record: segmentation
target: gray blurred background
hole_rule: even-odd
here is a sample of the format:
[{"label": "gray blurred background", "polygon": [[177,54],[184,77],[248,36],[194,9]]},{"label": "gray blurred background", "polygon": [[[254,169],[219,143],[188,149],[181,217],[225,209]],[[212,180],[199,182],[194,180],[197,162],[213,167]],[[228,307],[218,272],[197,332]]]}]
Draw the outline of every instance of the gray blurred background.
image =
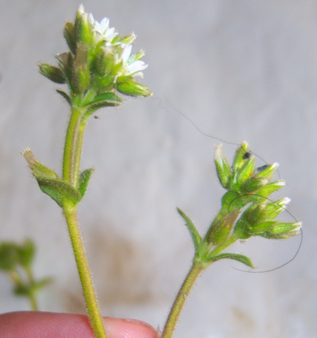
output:
[{"label": "gray blurred background", "polygon": [[[145,62],[149,64],[144,81],[154,92],[153,99],[128,99],[119,109],[104,109],[98,112],[99,119],[90,119],[85,137],[82,168],[96,167],[87,196],[80,205],[80,220],[103,315],[142,319],[155,327],[162,326],[177,290],[189,268],[193,253],[193,247],[183,221],[176,211],[176,206],[182,208],[195,222],[200,231],[204,232],[218,211],[223,190],[217,180],[213,162],[213,148],[219,141],[206,137],[178,112],[176,108],[205,133],[235,143],[248,141],[252,150],[270,163],[280,162],[279,175],[289,184],[275,197],[288,196],[293,200],[288,209],[304,225],[304,242],[298,257],[290,264],[274,272],[259,274],[242,273],[233,268],[248,270],[232,261],[220,261],[209,268],[199,280],[188,301],[174,338],[196,337],[201,338],[282,338],[317,337],[317,303],[316,210],[317,76],[317,0],[260,1],[100,0],[92,0],[84,4],[86,11],[92,12],[98,22],[106,15],[114,27],[123,35],[134,31],[138,37],[133,51],[146,50]],[[65,224],[58,206],[40,191],[20,153],[28,145],[42,163],[60,172],[64,135],[68,117],[68,106],[54,91],[58,87],[37,73],[37,61],[55,63],[54,55],[67,49],[62,35],[65,19],[72,20],[81,1],[69,0],[33,0],[17,1],[1,0],[0,32],[0,240],[22,240],[26,237],[33,238],[39,248],[34,268],[37,277],[52,276],[55,282],[40,294],[40,308],[46,311],[85,313],[85,308]],[[235,246],[232,250],[249,255],[259,271],[276,267],[291,259],[299,246],[300,237],[285,241],[253,239]],[[0,274],[0,312],[30,309],[27,300],[12,297],[8,276]],[[236,146],[224,145],[225,152],[231,159]],[[292,222],[291,215],[284,218]]]}]

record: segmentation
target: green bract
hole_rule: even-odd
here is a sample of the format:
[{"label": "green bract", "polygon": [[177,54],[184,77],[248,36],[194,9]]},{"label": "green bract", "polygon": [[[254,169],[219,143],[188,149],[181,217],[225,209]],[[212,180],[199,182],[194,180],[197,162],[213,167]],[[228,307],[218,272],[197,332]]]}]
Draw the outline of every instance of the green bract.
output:
[{"label": "green bract", "polygon": [[285,208],[287,203],[290,201],[287,197],[274,202],[268,197],[274,192],[286,184],[282,181],[269,182],[279,164],[267,165],[257,168],[255,165],[255,159],[252,153],[248,149],[248,145],[245,141],[237,150],[231,167],[223,153],[221,144],[215,147],[215,163],[218,176],[220,183],[228,191],[223,195],[221,209],[209,228],[203,239],[193,223],[185,213],[179,209],[178,210],[181,215],[185,220],[192,237],[196,251],[194,260],[195,264],[205,267],[218,260],[226,258],[233,259],[245,264],[250,267],[253,267],[250,259],[244,256],[228,253],[220,253],[237,240],[249,238],[253,236],[261,236],[265,238],[278,239],[283,239],[288,238],[297,234],[301,226],[300,222],[290,223],[281,222],[275,219]]}]

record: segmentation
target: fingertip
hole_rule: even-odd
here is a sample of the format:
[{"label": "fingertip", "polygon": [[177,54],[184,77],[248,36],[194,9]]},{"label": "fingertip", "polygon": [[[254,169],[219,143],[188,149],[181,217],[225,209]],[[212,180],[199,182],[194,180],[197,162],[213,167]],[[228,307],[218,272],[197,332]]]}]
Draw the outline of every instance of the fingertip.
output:
[{"label": "fingertip", "polygon": [[156,330],[150,325],[142,321],[131,319],[121,319],[105,317],[104,320],[105,327],[107,334],[108,338],[158,338],[158,334]]}]

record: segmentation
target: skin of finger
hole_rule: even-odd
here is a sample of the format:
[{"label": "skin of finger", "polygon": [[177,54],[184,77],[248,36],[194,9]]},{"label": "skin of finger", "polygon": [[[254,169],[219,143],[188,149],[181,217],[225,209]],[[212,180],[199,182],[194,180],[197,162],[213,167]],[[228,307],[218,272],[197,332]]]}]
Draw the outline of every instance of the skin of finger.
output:
[{"label": "skin of finger", "polygon": [[[3,338],[94,338],[88,317],[83,315],[40,312],[12,312],[0,315],[0,337]],[[104,323],[107,334],[107,338],[158,338],[158,334],[153,327],[146,323],[140,321],[128,319],[119,319],[105,317]]]}]

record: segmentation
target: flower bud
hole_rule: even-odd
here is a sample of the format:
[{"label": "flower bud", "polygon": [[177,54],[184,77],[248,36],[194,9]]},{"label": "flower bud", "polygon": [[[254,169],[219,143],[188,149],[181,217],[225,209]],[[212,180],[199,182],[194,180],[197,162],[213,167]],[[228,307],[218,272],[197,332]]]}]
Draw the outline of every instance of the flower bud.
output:
[{"label": "flower bud", "polygon": [[208,242],[213,244],[214,245],[219,245],[226,241],[229,237],[231,233],[237,219],[240,213],[240,211],[236,209],[235,209],[223,218],[221,219],[215,224],[213,226],[208,232],[208,236],[207,240]]},{"label": "flower bud", "polygon": [[76,40],[77,44],[80,43],[86,44],[90,46],[93,46],[94,42],[94,34],[93,30],[92,23],[93,18],[87,13],[85,13],[83,5],[80,5],[80,6],[77,12],[74,28],[76,36]]},{"label": "flower bud", "polygon": [[56,83],[62,84],[66,83],[66,79],[64,74],[61,69],[44,63],[40,63],[38,64],[40,73],[52,81]]},{"label": "flower bud", "polygon": [[87,45],[82,44],[78,44],[77,47],[77,51],[74,62],[73,69],[73,75],[71,85],[72,83],[72,88],[75,93],[82,93],[88,89],[90,85],[90,74],[88,66],[88,59],[87,61],[88,53],[88,49]]},{"label": "flower bud", "polygon": [[255,176],[258,178],[265,178],[269,180],[271,179],[274,173],[278,167],[280,165],[277,163],[275,163],[271,165],[265,165],[256,169],[257,170],[257,174]]},{"label": "flower bud", "polygon": [[134,81],[128,81],[121,83],[117,83],[117,90],[121,93],[125,95],[134,96],[142,96],[144,97],[152,95],[152,94],[148,87],[142,84],[138,83]]},{"label": "flower bud", "polygon": [[238,170],[244,165],[245,161],[251,157],[252,155],[252,153],[248,151],[248,146],[247,142],[243,142],[239,148],[237,148],[235,156],[233,163],[233,171],[237,171]]},{"label": "flower bud", "polygon": [[77,43],[76,38],[76,34],[74,25],[70,22],[66,22],[63,33],[67,43],[70,49],[73,54],[76,54]]},{"label": "flower bud", "polygon": [[298,234],[300,230],[302,225],[301,222],[289,223],[285,223],[277,222],[275,226],[273,228],[268,231],[261,233],[260,236],[271,239],[286,239],[290,237],[292,237]]},{"label": "flower bud", "polygon": [[230,181],[232,174],[231,168],[228,162],[226,157],[225,157],[222,149],[222,145],[220,144],[215,147],[215,161],[217,173],[220,182],[222,186],[226,189],[228,189],[230,182]]}]

